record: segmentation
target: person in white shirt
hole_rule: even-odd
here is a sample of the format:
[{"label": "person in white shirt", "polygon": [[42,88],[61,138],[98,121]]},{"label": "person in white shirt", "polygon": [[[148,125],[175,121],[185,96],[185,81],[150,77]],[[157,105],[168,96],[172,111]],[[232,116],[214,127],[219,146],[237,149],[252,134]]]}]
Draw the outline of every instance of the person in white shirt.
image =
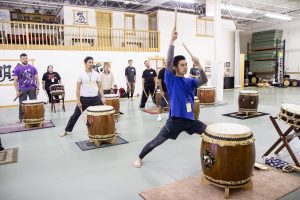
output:
[{"label": "person in white shirt", "polygon": [[102,85],[104,92],[104,94],[113,94],[114,92],[113,93],[114,83],[114,77],[111,71],[110,70],[110,66],[109,62],[104,62],[104,70],[102,74],[101,75],[101,79]]},{"label": "person in white shirt", "polygon": [[79,75],[77,82],[76,96],[77,98],[77,105],[73,114],[70,118],[64,132],[60,135],[61,137],[65,136],[72,131],[78,119],[84,110],[85,110],[90,106],[102,105],[106,103],[104,98],[104,94],[99,73],[94,70],[93,69],[93,64],[94,62],[92,57],[89,56],[84,59],[85,70],[82,71]]}]

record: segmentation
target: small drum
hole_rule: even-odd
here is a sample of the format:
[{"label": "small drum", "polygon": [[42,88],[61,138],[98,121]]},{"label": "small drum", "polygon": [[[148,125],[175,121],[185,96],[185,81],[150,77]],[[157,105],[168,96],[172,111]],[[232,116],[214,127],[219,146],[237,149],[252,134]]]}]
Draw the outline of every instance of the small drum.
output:
[{"label": "small drum", "polygon": [[251,83],[253,84],[257,84],[259,81],[259,77],[257,77],[253,76],[251,79]]},{"label": "small drum", "polygon": [[259,101],[258,96],[258,92],[256,91],[246,90],[242,90],[241,92],[240,90],[238,102],[239,108],[239,112],[242,113],[256,113],[257,111]]},{"label": "small drum", "polygon": [[297,128],[300,128],[300,105],[292,104],[282,104],[280,109],[280,113],[278,114],[278,118],[282,121]]},{"label": "small drum", "polygon": [[64,86],[65,85],[59,84],[54,84],[52,85],[51,85],[49,89],[50,89],[50,93],[54,95],[61,95],[65,93]]},{"label": "small drum", "polygon": [[202,86],[197,89],[197,95],[200,101],[200,104],[214,104],[215,102],[215,87],[211,86]]},{"label": "small drum", "polygon": [[43,101],[35,100],[28,100],[22,102],[23,120],[25,124],[25,127],[32,124],[38,124],[42,126],[44,121],[44,105]]},{"label": "small drum", "polygon": [[116,94],[105,94],[104,97],[106,101],[106,105],[112,106],[115,110],[116,113],[119,113],[120,111],[120,107],[119,96]]},{"label": "small drum", "polygon": [[161,93],[160,89],[157,89],[155,92],[154,96],[156,96],[154,98],[155,102],[154,102],[157,107],[161,106],[160,105],[160,99]]},{"label": "small drum", "polygon": [[291,83],[289,79],[285,79],[283,82],[283,86],[286,87],[290,86]]},{"label": "small drum", "polygon": [[194,116],[195,120],[198,120],[199,119],[200,109],[200,104],[199,100],[197,96],[195,96],[194,99]]},{"label": "small drum", "polygon": [[294,87],[299,87],[300,85],[300,80],[291,80],[291,86]]},{"label": "small drum", "polygon": [[255,161],[255,147],[253,135],[251,131],[248,127],[239,124],[229,123],[215,123],[207,126],[206,131],[202,134],[201,155],[201,159],[203,174],[202,181],[208,181],[217,186],[225,188],[237,188],[247,186],[252,186],[251,178]]},{"label": "small drum", "polygon": [[96,146],[100,146],[101,142],[103,141],[107,141],[112,144],[116,143],[115,130],[115,111],[113,107],[105,105],[100,105],[102,106],[92,106],[88,107],[86,111],[87,119],[88,134],[90,141],[95,143]]}]

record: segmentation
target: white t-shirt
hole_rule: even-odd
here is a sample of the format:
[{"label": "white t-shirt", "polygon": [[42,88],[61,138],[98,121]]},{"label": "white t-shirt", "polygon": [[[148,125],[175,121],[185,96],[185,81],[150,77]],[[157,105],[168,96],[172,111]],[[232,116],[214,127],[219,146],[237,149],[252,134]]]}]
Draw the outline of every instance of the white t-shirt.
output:
[{"label": "white t-shirt", "polygon": [[101,76],[101,80],[103,89],[105,90],[109,90],[114,87],[114,77],[112,73],[111,72],[108,74],[103,73],[99,76]]},{"label": "white t-shirt", "polygon": [[98,96],[98,88],[97,81],[100,81],[100,74],[94,70],[91,71],[93,72],[89,72],[89,73],[84,70],[80,74],[77,81],[80,82],[81,82],[81,87],[80,96],[87,97],[93,97]]}]

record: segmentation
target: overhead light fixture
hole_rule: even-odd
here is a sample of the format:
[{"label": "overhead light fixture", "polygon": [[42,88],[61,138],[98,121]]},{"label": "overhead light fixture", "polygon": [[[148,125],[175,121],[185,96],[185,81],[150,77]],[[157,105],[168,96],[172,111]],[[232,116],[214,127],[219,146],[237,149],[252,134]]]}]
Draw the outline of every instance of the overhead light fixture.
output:
[{"label": "overhead light fixture", "polygon": [[279,19],[284,20],[292,20],[292,17],[287,15],[285,15],[274,13],[266,13],[265,16],[271,18]]},{"label": "overhead light fixture", "polygon": [[181,2],[188,3],[192,3],[190,4],[195,3],[195,0],[178,0]]},{"label": "overhead light fixture", "polygon": [[244,7],[233,6],[231,5],[226,5],[222,4],[221,7],[221,9],[226,10],[228,10],[238,12],[245,13],[249,14],[252,13],[252,10],[248,8]]}]

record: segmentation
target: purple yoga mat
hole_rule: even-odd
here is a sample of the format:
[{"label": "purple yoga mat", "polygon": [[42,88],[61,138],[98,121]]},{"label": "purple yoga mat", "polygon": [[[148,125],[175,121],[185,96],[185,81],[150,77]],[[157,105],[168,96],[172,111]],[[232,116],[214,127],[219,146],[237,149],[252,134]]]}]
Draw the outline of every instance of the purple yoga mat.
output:
[{"label": "purple yoga mat", "polygon": [[46,120],[43,127],[39,127],[25,128],[25,127],[24,123],[19,123],[9,124],[1,125],[0,128],[0,134],[4,134],[18,132],[33,130],[37,129],[41,129],[55,127],[51,120]]}]

